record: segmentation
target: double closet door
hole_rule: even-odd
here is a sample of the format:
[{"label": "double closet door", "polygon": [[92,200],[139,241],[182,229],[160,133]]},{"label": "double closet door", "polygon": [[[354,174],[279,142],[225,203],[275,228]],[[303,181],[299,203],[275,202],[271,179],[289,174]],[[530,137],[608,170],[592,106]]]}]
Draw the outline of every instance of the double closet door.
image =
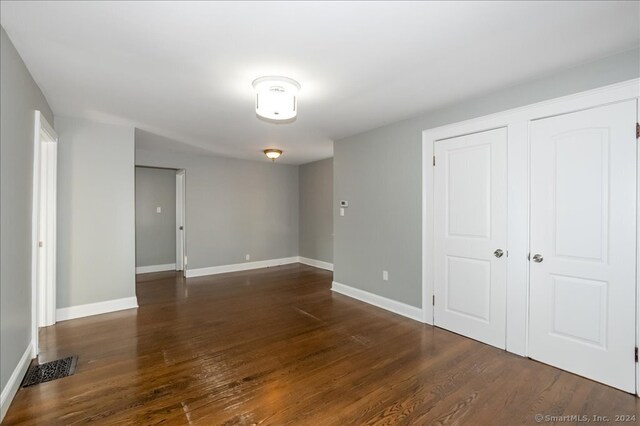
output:
[{"label": "double closet door", "polygon": [[[532,121],[529,128],[530,162],[530,196],[528,357],[630,392],[635,392],[636,288],[636,176],[637,148],[635,128],[637,114],[634,100]],[[434,324],[438,326],[501,348],[506,347],[507,255],[507,130],[503,128],[437,141],[434,145],[437,164],[434,170]]]}]

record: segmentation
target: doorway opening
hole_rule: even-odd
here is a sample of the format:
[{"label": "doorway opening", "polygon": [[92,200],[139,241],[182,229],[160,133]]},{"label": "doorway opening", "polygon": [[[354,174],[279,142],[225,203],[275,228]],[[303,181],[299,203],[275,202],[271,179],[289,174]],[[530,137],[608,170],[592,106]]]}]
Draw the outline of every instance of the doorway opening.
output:
[{"label": "doorway opening", "polygon": [[57,147],[58,137],[53,128],[39,110],[35,111],[34,130],[34,150],[32,216],[32,334],[34,357],[39,353],[39,345],[38,328],[55,324],[56,320],[56,257],[57,161]]},{"label": "doorway opening", "polygon": [[181,271],[184,276],[186,267],[186,250],[185,189],[186,173],[184,169],[178,169],[142,166],[136,166],[135,173],[135,189],[136,249],[136,274],[170,271]]},{"label": "doorway opening", "polygon": [[185,224],[186,220],[186,212],[185,208],[186,204],[186,171],[182,169],[176,171],[176,271],[182,271],[183,277],[186,277],[186,265],[187,261],[186,256],[186,228]]}]

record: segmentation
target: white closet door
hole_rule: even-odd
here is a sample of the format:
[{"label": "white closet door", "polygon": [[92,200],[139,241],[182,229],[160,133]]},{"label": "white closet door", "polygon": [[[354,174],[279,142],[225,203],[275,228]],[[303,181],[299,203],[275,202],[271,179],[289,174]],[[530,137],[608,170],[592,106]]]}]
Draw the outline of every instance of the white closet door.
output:
[{"label": "white closet door", "polygon": [[502,128],[435,142],[434,148],[436,163],[434,174],[434,321],[435,325],[501,348],[505,348],[506,284],[507,190],[507,128]]},{"label": "white closet door", "polygon": [[635,392],[635,363],[634,359],[636,311],[635,306],[636,235],[636,154],[637,144],[635,136],[636,108],[635,100],[535,121],[531,125],[531,234],[529,356],[541,361],[629,392]]}]

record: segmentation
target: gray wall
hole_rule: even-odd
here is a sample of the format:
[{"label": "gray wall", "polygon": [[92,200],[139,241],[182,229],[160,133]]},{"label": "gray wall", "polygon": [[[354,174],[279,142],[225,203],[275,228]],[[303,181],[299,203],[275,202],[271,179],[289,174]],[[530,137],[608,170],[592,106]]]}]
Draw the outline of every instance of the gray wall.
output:
[{"label": "gray wall", "polygon": [[[173,264],[176,260],[176,171],[169,169],[148,168],[136,167],[135,174],[136,267],[145,266]],[[161,213],[157,213],[157,207],[161,207]]]},{"label": "gray wall", "polygon": [[[264,161],[247,161],[209,155],[178,152],[160,149],[156,150],[136,149],[136,165],[186,169],[186,251],[189,270],[245,262],[245,255],[250,253],[252,261],[298,256],[298,167]],[[156,142],[161,146],[167,142],[166,138],[136,130],[136,141],[143,139],[145,147]]]},{"label": "gray wall", "polygon": [[135,296],[135,223],[134,190],[134,128],[102,124],[80,119],[56,117],[56,129],[59,137],[58,158],[58,201],[57,302],[58,308],[73,306]]},{"label": "gray wall", "polygon": [[[591,63],[449,107],[334,142],[334,280],[338,282],[418,307],[421,307],[421,134],[423,130],[598,87],[635,78],[640,75],[640,58],[638,50],[634,49]],[[347,199],[350,204],[345,217],[338,216],[338,200]],[[389,271],[389,282],[382,282],[382,269]]]},{"label": "gray wall", "polygon": [[299,166],[299,191],[300,195],[299,218],[299,255],[307,258],[333,263],[333,159],[329,158]]},{"label": "gray wall", "polygon": [[31,320],[31,257],[32,189],[34,122],[34,110],[40,110],[49,122],[53,125],[53,114],[46,100],[4,30],[0,28],[0,215],[0,386],[3,391],[9,378],[32,339]]}]

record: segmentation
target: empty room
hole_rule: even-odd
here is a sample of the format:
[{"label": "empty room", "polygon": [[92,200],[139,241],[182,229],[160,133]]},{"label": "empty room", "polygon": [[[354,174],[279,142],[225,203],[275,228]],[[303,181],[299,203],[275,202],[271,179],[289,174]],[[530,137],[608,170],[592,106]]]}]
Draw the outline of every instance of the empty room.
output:
[{"label": "empty room", "polygon": [[11,1],[1,0],[0,5],[0,418],[2,425],[138,424],[207,425],[431,425],[640,424],[640,168],[640,1]]}]

